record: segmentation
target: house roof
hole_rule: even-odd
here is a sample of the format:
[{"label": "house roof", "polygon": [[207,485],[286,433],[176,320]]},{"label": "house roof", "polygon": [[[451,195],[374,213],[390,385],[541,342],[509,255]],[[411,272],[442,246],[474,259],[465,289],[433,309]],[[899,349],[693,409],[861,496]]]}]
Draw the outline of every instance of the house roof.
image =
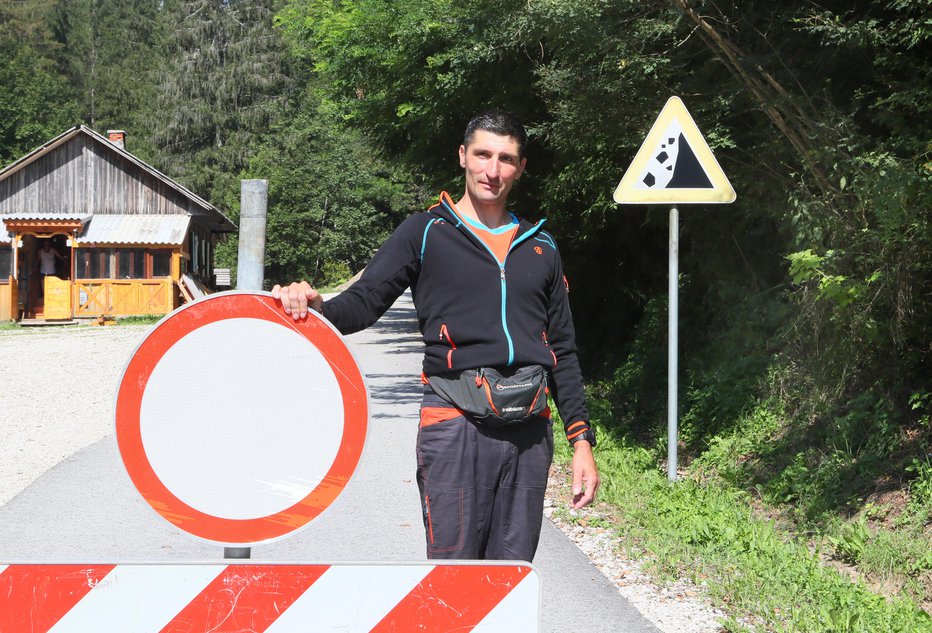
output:
[{"label": "house roof", "polygon": [[182,245],[192,217],[185,215],[122,215],[96,214],[85,226],[83,231],[76,239],[77,245],[102,244]]},{"label": "house roof", "polygon": [[25,212],[21,213],[10,213],[1,215],[3,220],[14,221],[69,221],[86,223],[93,215],[84,213],[68,213],[48,212],[42,213]]},{"label": "house roof", "polygon": [[47,212],[40,213],[30,212],[24,212],[22,213],[11,213],[0,215],[0,244],[8,244],[12,241],[12,236],[6,223],[14,226],[18,224],[32,222],[40,223],[43,222],[55,223],[59,222],[85,225],[93,215],[82,213],[69,213]]},{"label": "house roof", "polygon": [[97,214],[93,215],[46,213],[19,213],[3,215],[0,219],[0,244],[9,244],[12,238],[3,221],[4,219],[24,221],[63,220],[81,221],[84,225],[82,231],[75,241],[77,245],[105,244],[112,245],[131,244],[154,245],[169,245],[174,246],[183,244],[192,217],[188,215],[141,215]]},{"label": "house roof", "polygon": [[83,125],[78,125],[70,129],[27,154],[0,171],[0,182],[16,173],[36,160],[79,135],[84,135],[143,170],[175,190],[201,208],[209,215],[213,216],[220,221],[217,229],[221,232],[231,232],[236,228],[234,223],[218,209],[208,202],[127,151],[111,142],[105,137]]}]

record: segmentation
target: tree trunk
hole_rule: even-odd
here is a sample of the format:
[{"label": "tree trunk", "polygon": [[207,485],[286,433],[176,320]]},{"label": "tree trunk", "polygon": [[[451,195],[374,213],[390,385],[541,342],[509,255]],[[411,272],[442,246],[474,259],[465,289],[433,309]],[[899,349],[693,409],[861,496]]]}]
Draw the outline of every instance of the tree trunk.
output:
[{"label": "tree trunk", "polygon": [[[818,185],[823,194],[831,194],[834,190],[824,172],[813,157],[812,148],[807,138],[807,133],[814,127],[811,121],[797,105],[798,101],[771,75],[759,66],[749,68],[742,60],[748,56],[736,45],[720,33],[691,6],[688,0],[671,0],[672,4],[686,15],[698,28],[703,40],[732,74],[745,84],[760,104],[761,108],[787,139],[799,155]],[[791,106],[796,111],[787,111],[787,105]]]}]

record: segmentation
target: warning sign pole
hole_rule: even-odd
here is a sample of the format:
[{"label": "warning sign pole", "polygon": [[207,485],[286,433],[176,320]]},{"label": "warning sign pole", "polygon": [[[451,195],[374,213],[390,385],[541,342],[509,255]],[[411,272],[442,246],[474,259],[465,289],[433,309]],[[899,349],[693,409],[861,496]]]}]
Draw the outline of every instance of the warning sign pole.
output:
[{"label": "warning sign pole", "polygon": [[734,190],[684,104],[678,97],[672,96],[666,103],[614,193],[614,200],[620,204],[670,204],[669,267],[668,356],[668,480],[677,480],[678,416],[678,279],[679,215],[677,205],[688,204],[728,204],[735,201],[736,195]]},{"label": "warning sign pole", "polygon": [[677,480],[678,408],[678,262],[679,240],[679,215],[678,210],[674,205],[669,211],[669,244],[668,291],[669,295],[668,320],[668,480],[673,481]]}]

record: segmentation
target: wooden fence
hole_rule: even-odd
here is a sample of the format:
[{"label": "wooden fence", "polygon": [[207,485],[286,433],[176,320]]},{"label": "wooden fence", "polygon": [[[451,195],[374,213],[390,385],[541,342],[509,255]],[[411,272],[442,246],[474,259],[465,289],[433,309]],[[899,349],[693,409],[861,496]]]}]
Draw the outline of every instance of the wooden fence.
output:
[{"label": "wooden fence", "polygon": [[166,314],[174,309],[174,288],[172,279],[144,280],[116,280],[98,279],[96,280],[75,280],[74,285],[74,313],[76,317],[87,316],[120,315]]}]

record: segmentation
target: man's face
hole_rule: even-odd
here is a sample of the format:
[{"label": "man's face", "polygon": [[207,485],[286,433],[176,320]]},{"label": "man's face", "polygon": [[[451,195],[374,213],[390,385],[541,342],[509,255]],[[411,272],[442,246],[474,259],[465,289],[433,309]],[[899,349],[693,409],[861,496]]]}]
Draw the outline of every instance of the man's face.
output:
[{"label": "man's face", "polygon": [[503,205],[515,181],[522,175],[526,162],[526,158],[519,158],[519,144],[513,137],[500,135],[484,130],[476,130],[468,147],[461,145],[459,150],[460,162],[465,171],[466,191],[473,201],[483,205]]}]

